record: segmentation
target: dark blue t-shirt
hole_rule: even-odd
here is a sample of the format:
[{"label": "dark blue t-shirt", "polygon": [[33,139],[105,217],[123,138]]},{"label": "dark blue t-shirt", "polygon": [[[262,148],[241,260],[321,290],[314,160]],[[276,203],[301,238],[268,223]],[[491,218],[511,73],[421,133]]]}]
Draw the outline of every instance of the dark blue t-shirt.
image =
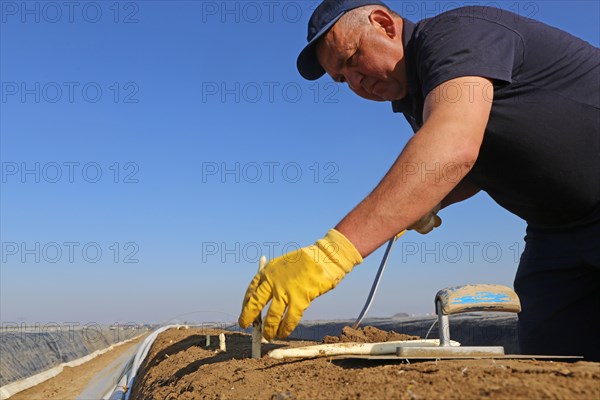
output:
[{"label": "dark blue t-shirt", "polygon": [[[462,76],[482,76],[494,81],[494,96],[490,117],[477,161],[466,179],[486,192],[500,205],[524,219],[532,226],[553,228],[582,225],[600,220],[600,49],[561,30],[498,8],[484,7],[463,7],[414,24],[406,20],[403,35],[410,93],[406,98],[392,103],[394,111],[403,113],[415,132],[421,128],[424,99],[431,90],[443,82]],[[447,93],[448,97],[457,96],[455,91]],[[486,90],[473,86],[471,90]]]}]

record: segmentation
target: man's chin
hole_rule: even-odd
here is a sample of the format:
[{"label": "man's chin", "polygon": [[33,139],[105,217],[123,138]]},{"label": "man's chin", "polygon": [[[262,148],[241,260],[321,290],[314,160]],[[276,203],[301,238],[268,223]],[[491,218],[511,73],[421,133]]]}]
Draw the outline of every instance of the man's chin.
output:
[{"label": "man's chin", "polygon": [[365,92],[361,93],[355,93],[357,94],[361,97],[368,100],[372,101],[381,102],[392,101],[385,94],[379,95],[374,93],[370,93]]},{"label": "man's chin", "polygon": [[381,102],[391,101],[395,101],[400,99],[398,95],[397,94],[387,93],[383,93],[381,94],[372,94],[373,98],[373,100]]},{"label": "man's chin", "polygon": [[382,102],[386,102],[393,101],[395,100],[391,98],[380,97],[376,97],[378,98],[374,101]]},{"label": "man's chin", "polygon": [[387,97],[389,97],[384,93],[370,93],[369,95],[371,100],[381,102],[389,101]]},{"label": "man's chin", "polygon": [[389,85],[383,89],[380,93],[373,93],[377,98],[382,99],[379,101],[394,101],[401,100],[406,97],[408,93],[404,89],[403,87],[399,87],[396,85]]}]

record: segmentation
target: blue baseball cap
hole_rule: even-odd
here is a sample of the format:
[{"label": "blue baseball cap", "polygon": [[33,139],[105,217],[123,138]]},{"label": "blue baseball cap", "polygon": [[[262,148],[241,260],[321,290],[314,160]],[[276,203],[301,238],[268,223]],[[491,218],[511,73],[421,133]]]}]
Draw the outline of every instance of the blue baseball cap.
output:
[{"label": "blue baseball cap", "polygon": [[308,80],[315,80],[323,76],[326,72],[320,64],[316,55],[316,44],[321,37],[326,34],[341,17],[347,12],[356,8],[368,5],[380,5],[388,8],[383,2],[376,0],[324,0],[314,11],[308,23],[308,34],[307,39],[308,43],[299,55],[297,61],[297,66],[298,70],[303,77]]}]

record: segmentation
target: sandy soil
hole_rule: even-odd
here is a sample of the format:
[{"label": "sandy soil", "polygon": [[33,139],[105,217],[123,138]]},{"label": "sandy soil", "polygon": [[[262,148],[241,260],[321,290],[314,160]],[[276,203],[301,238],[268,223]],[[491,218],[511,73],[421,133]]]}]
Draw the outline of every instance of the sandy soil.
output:
[{"label": "sandy soil", "polygon": [[386,331],[370,326],[363,328],[353,329],[351,326],[347,326],[342,329],[342,333],[337,336],[325,336],[323,339],[323,343],[346,343],[351,342],[370,343],[407,340],[415,340],[421,337],[397,333],[393,331]]},{"label": "sandy soil", "polygon": [[144,340],[147,335],[141,337],[119,346],[77,367],[67,367],[57,376],[34,387],[14,395],[9,398],[15,400],[53,399],[60,400],[75,399],[86,387],[89,381],[100,371],[111,363],[127,350]]},{"label": "sandy soil", "polygon": [[[259,360],[249,359],[251,348],[250,336],[237,333],[227,333],[227,353],[214,353],[218,346],[218,331],[191,329],[187,330],[169,330],[158,337],[141,369],[133,388],[132,399],[277,399],[410,399],[470,399],[481,398],[504,399],[600,399],[600,363],[580,362],[572,363],[526,360],[451,360],[432,362],[405,363],[362,360],[334,360],[327,358],[303,360],[273,360],[266,356]],[[296,347],[315,343],[290,341],[264,345],[263,352],[279,347]],[[211,334],[211,347],[205,347],[205,334]]]}]

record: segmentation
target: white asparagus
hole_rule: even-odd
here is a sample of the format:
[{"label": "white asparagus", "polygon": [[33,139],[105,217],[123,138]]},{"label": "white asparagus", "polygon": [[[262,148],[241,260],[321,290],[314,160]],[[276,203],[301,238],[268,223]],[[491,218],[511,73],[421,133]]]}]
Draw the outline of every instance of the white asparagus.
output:
[{"label": "white asparagus", "polygon": [[222,333],[220,334],[219,335],[219,347],[220,351],[225,352],[226,352],[226,344],[225,335],[226,334]]},{"label": "white asparagus", "polygon": [[[264,340],[262,334],[262,313],[259,313],[258,317],[255,320],[252,325],[253,326],[252,335],[252,359],[260,359],[262,355],[261,350],[261,344]],[[266,258],[263,254],[259,260],[259,264],[258,273],[263,269],[267,262]]]},{"label": "white asparagus", "polygon": [[[420,339],[418,340],[392,341],[388,342],[366,343],[357,343],[353,342],[343,343],[325,344],[302,347],[282,349],[276,349],[267,354],[272,358],[276,359],[293,358],[306,358],[341,355],[383,355],[396,354],[397,347],[434,347],[439,346],[439,339]],[[460,346],[460,342],[451,341],[451,346]]]}]

